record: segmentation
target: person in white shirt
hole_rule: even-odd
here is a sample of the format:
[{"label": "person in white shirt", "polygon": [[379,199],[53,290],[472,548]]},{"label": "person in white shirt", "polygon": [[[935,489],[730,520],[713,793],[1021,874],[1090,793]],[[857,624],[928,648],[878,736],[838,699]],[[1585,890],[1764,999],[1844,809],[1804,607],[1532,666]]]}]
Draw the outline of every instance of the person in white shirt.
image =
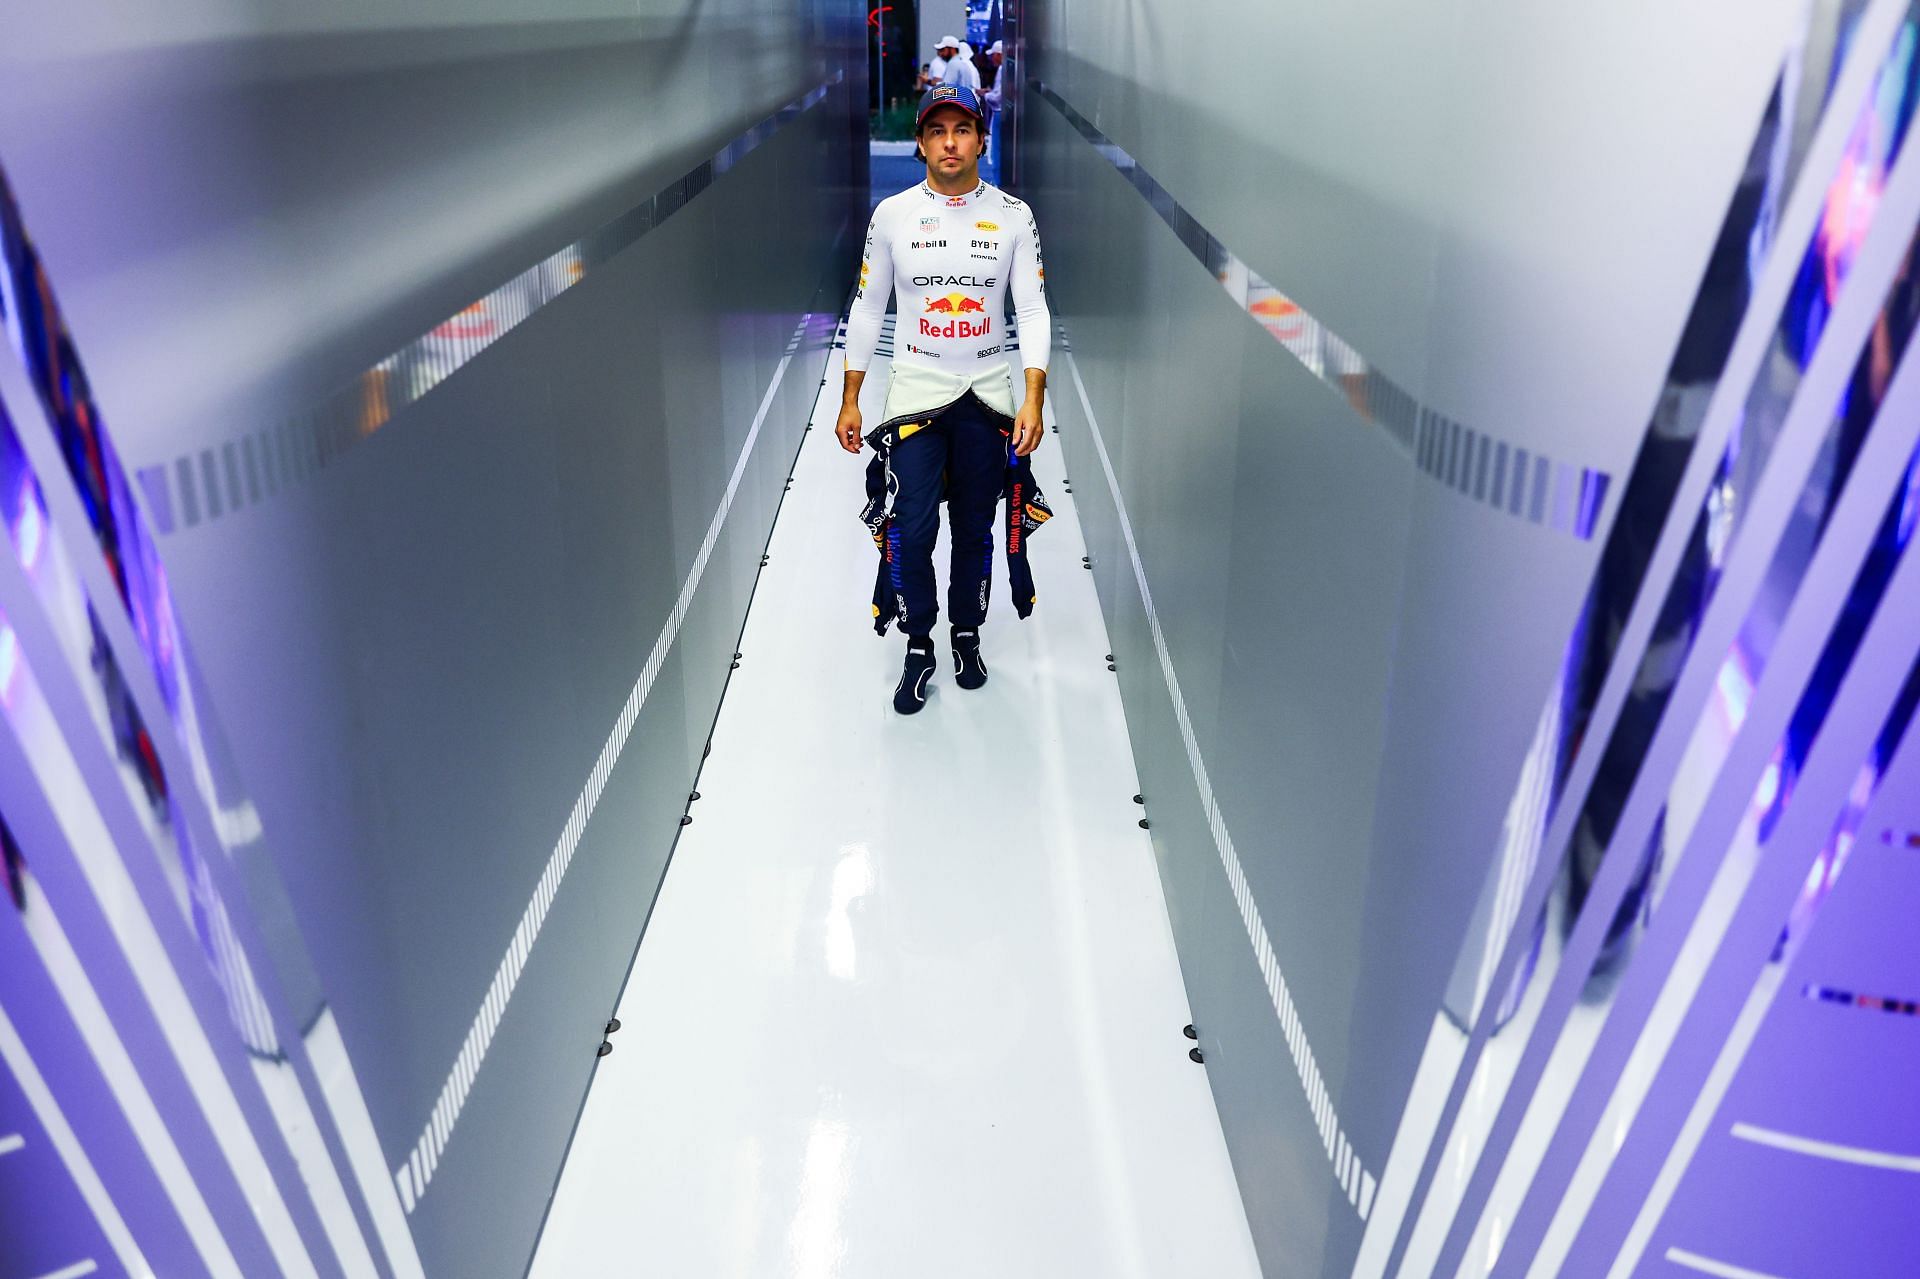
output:
[{"label": "person in white shirt", "polygon": [[980,89],[980,77],[965,46],[955,37],[949,35],[942,38],[935,48],[940,63],[934,70],[938,83],[967,87],[978,93]]},{"label": "person in white shirt", "polygon": [[[1033,214],[1025,203],[978,178],[984,112],[976,92],[963,86],[941,85],[928,93],[919,107],[916,137],[928,170],[925,181],[878,204],[868,233],[858,287],[848,316],[843,400],[835,429],[843,449],[859,454],[863,440],[859,394],[876,346],[890,293],[899,296],[895,353],[879,435],[889,431],[897,443],[886,452],[890,561],[901,629],[909,636],[906,664],[893,704],[903,714],[920,710],[934,665],[931,633],[938,617],[932,559],[944,486],[952,551],[948,598],[957,684],[970,690],[986,682],[978,635],[987,610],[993,547],[992,525],[1010,455],[1025,457],[1040,445],[1051,322],[1044,291],[1044,264]],[[1004,329],[1009,293],[1017,316],[1025,399],[1015,408]]]},{"label": "person in white shirt", "polygon": [[1004,42],[997,40],[987,49],[988,71],[984,73],[985,88],[981,98],[985,113],[984,131],[987,143],[987,156],[991,158],[995,124],[1003,105],[1005,79],[1003,75],[1005,59]]}]

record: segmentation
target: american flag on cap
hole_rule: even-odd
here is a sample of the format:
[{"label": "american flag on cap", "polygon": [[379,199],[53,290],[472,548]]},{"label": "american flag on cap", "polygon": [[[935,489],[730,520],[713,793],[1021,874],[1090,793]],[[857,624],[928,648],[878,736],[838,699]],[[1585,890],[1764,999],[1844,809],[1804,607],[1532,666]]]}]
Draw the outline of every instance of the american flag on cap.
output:
[{"label": "american flag on cap", "polygon": [[923,121],[931,110],[944,106],[956,107],[966,111],[979,119],[984,120],[984,111],[978,95],[972,88],[962,85],[939,85],[925,94],[917,111],[916,126]]}]

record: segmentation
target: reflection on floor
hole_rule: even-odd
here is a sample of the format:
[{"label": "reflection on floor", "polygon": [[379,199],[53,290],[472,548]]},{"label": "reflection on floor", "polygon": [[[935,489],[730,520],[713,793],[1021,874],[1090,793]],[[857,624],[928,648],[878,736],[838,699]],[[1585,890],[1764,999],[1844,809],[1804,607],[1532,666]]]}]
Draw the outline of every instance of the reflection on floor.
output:
[{"label": "reflection on floor", "polygon": [[[841,368],[836,354],[777,526],[695,803],[623,1000],[615,1052],[601,1061],[532,1272],[534,1279],[637,1273],[707,1277],[1254,1276],[1258,1269],[1202,1067],[1188,1060],[1187,1011],[1150,847],[1130,799],[1136,786],[1123,715],[1056,437],[1049,434],[1035,466],[1057,514],[1032,545],[1040,605],[1025,624],[1001,603],[983,630],[991,682],[973,693],[954,686],[944,633],[929,706],[909,719],[889,709],[903,641],[874,638],[867,621],[875,552],[858,519],[864,463],[839,451],[831,432]],[[877,360],[864,408],[873,425],[887,377]]]}]

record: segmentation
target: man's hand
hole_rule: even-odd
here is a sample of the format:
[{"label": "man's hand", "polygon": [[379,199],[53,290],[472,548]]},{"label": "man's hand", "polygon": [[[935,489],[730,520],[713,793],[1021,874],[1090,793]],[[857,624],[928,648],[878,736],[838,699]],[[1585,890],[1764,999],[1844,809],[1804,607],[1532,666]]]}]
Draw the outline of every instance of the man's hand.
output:
[{"label": "man's hand", "polygon": [[849,453],[858,454],[863,444],[861,439],[863,420],[858,401],[860,390],[865,374],[865,370],[845,370],[843,382],[843,402],[836,424],[835,431],[842,448]]},{"label": "man's hand", "polygon": [[1027,368],[1025,372],[1025,399],[1014,420],[1014,441],[1016,454],[1023,457],[1032,454],[1040,445],[1044,432],[1042,409],[1045,396],[1046,374],[1043,369]]},{"label": "man's hand", "polygon": [[861,450],[863,417],[857,403],[848,403],[842,405],[835,428],[841,446],[850,453],[858,454]]},{"label": "man's hand", "polygon": [[1020,456],[1030,455],[1040,446],[1044,431],[1040,406],[1030,399],[1023,405],[1015,416],[1013,436],[1016,454]]}]

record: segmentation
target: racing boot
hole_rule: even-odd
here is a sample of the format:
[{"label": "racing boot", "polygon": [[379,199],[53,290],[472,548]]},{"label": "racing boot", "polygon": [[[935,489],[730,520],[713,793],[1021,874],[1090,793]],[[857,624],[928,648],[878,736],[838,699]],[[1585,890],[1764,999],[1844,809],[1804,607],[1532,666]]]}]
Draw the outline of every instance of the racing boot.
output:
[{"label": "racing boot", "polygon": [[936,667],[933,645],[929,636],[915,636],[909,638],[902,676],[894,694],[893,705],[897,713],[914,714],[924,707],[926,700],[926,687]]},{"label": "racing boot", "polygon": [[963,689],[972,690],[980,688],[987,682],[988,672],[980,651],[980,637],[977,629],[954,627],[951,634],[951,640],[957,684]]}]

